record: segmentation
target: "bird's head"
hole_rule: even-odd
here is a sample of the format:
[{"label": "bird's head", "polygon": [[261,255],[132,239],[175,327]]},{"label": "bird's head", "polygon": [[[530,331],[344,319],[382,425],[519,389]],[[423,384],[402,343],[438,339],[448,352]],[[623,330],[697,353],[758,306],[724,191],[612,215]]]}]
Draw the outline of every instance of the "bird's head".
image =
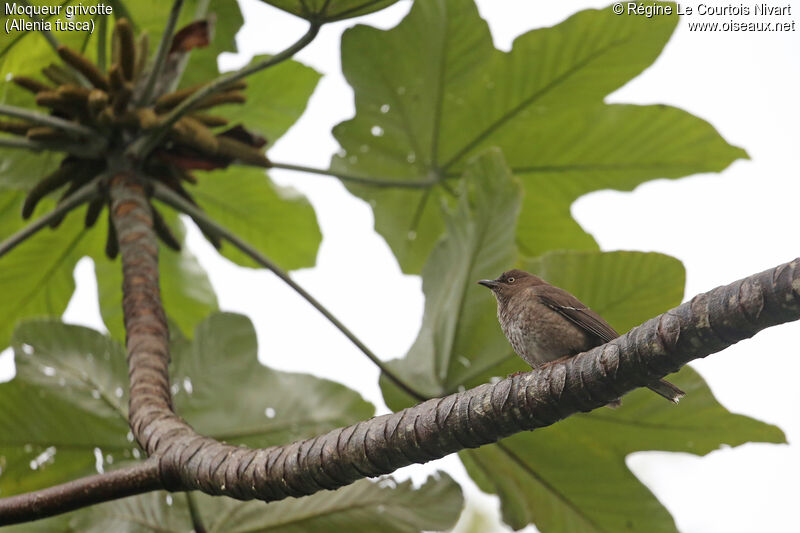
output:
[{"label": "bird's head", "polygon": [[490,288],[499,301],[507,300],[517,293],[528,287],[545,284],[544,280],[527,272],[518,269],[514,269],[505,272],[495,280],[481,280],[476,283]]}]

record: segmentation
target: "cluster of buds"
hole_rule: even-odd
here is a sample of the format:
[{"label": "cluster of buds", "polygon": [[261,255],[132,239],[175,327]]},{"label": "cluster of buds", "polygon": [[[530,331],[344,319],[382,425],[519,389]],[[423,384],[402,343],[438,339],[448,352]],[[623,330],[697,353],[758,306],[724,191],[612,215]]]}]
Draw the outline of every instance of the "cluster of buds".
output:
[{"label": "cluster of buds", "polygon": [[[156,98],[145,97],[150,72],[148,68],[149,44],[146,32],[136,40],[130,21],[121,18],[115,25],[112,41],[111,65],[107,72],[71,48],[60,44],[57,50],[62,63],[48,65],[41,71],[49,84],[29,77],[16,76],[12,79],[18,86],[35,94],[36,104],[49,109],[50,115],[88,128],[102,144],[102,149],[91,151],[68,150],[58,169],[38,182],[27,195],[22,212],[23,219],[30,217],[39,201],[47,195],[66,186],[60,201],[64,200],[88,183],[98,181],[98,195],[89,203],[85,220],[86,227],[93,226],[110,200],[108,192],[109,162],[113,154],[119,155],[137,139],[164,128],[164,119],[178,106],[205,86],[201,85],[165,93]],[[268,168],[269,163],[262,150],[267,141],[250,133],[241,126],[228,127],[226,118],[206,113],[217,105],[245,103],[245,81],[236,81],[195,102],[187,113],[172,123],[152,152],[139,163],[140,173],[145,179],[159,181],[187,200],[197,205],[182,183],[198,183],[191,171],[223,168],[234,162]],[[66,145],[78,146],[91,140],[70,131],[25,121],[0,121],[0,131],[26,137],[43,148],[64,151]],[[198,22],[176,33],[169,53],[179,56],[198,44]],[[179,243],[158,211],[151,205],[155,231],[167,246],[179,250]],[[118,245],[110,219],[106,254],[112,258],[117,255]],[[219,239],[200,226],[214,246],[219,247]],[[51,221],[51,226],[56,227],[62,219]]]}]

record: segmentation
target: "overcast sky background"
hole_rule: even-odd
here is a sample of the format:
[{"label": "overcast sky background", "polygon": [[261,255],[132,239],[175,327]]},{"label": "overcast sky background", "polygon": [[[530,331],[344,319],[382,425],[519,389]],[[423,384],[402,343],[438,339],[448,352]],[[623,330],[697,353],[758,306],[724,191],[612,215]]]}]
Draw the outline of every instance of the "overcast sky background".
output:
[{"label": "overcast sky background", "polygon": [[[800,256],[798,233],[800,118],[800,33],[690,33],[686,20],[715,22],[796,21],[800,18],[800,2],[785,3],[793,13],[778,18],[694,16],[683,20],[655,65],[606,99],[610,102],[673,104],[711,122],[728,142],[746,149],[752,160],[736,162],[722,174],[702,174],[680,180],[655,180],[630,193],[605,191],[589,194],[573,204],[572,214],[599,242],[603,250],[661,251],[681,259],[687,270],[687,297]],[[717,398],[729,409],[780,426],[786,434],[789,445],[749,444],[699,457],[688,454],[643,451],[628,457],[628,465],[670,511],[683,533],[770,531],[776,533],[800,531],[796,507],[800,497],[800,450],[799,323],[773,328],[692,366],[705,377]],[[336,179],[277,170],[270,174],[280,184],[294,186],[308,196],[316,210],[324,237],[316,267],[292,275],[385,360],[403,356],[419,331],[424,302],[419,277],[402,275],[384,240],[372,231],[372,213],[365,203],[349,195]],[[209,273],[222,309],[250,315],[258,332],[260,361],[278,369],[307,372],[348,384],[386,412],[377,384],[378,370],[334,328],[271,274],[238,267],[222,259],[192,227],[188,243]],[[269,151],[272,160],[325,168],[338,146],[330,134],[331,126],[354,115],[352,92],[341,75],[339,44],[342,31],[358,22],[389,29],[404,17],[412,3],[403,0],[383,12],[324,26],[317,40],[295,57],[324,74],[302,119]],[[607,7],[607,2],[578,1],[477,0],[481,15],[488,21],[497,47],[508,51],[514,38],[531,29],[556,24],[581,9]],[[294,41],[308,28],[305,22],[255,0],[240,0],[246,22],[237,39],[241,54],[222,56],[223,69],[238,68],[258,53],[275,53]],[[76,269],[78,289],[64,317],[66,321],[101,328],[91,261],[84,258]],[[445,469],[460,481],[480,509],[497,514],[497,498],[479,495],[455,455],[442,460],[401,470],[398,475],[420,481],[435,469]],[[0,380],[13,376],[13,364],[8,350],[0,356]],[[682,3],[697,8],[702,1]]]}]

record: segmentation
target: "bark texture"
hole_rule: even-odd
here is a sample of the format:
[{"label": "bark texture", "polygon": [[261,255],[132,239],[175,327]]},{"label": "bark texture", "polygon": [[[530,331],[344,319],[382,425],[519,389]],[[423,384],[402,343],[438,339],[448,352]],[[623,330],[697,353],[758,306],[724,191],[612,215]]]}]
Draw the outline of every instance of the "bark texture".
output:
[{"label": "bark texture", "polygon": [[104,473],[86,477],[31,493],[22,494],[0,499],[0,526],[52,516],[95,504],[160,489],[161,485],[158,473],[158,466],[156,461],[149,459],[147,461],[131,466]]},{"label": "bark texture", "polygon": [[112,184],[113,211],[125,273],[124,298],[131,381],[131,424],[135,436],[151,456],[159,457],[163,485],[170,490],[195,490],[242,499],[276,500],[343,486],[361,478],[387,474],[405,465],[430,461],[462,449],[491,443],[517,432],[547,426],[575,412],[592,410],[676,370],[690,360],[707,355],[750,336],[765,327],[800,318],[800,274],[797,261],[714,290],[649,321],[608,344],[543,368],[442,398],[433,399],[394,414],[380,416],[303,441],[265,449],[254,449],[224,444],[197,434],[171,410],[168,376],[168,331],[158,292],[157,248],[148,205],[141,186],[124,174]]},{"label": "bark texture", "polygon": [[[309,439],[263,450],[223,444],[197,433],[172,410],[168,371],[168,331],[158,285],[158,247],[144,187],[132,173],[118,173],[111,184],[112,215],[119,241],[124,273],[124,304],[130,380],[130,425],[137,440],[158,465],[158,485],[169,490],[200,490],[209,494],[270,501],[341,487],[361,478],[387,474],[406,465],[430,461],[459,450],[491,443],[517,432],[547,426],[577,412],[592,410],[679,369],[689,361],[719,351],[768,327],[800,318],[800,259],[701,294],[678,307],[652,319],[607,344],[532,371],[442,398],[433,399],[396,413],[374,418]],[[6,500],[0,500],[0,524],[6,520]],[[80,506],[94,502],[80,500]],[[14,498],[34,497],[35,493]]]}]

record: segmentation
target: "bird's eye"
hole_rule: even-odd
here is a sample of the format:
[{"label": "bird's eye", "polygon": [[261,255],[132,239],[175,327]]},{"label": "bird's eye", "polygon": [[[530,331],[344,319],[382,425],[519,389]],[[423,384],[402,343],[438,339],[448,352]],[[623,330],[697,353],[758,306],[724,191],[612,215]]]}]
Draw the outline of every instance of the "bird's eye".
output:
[{"label": "bird's eye", "polygon": [[514,277],[510,277],[508,278],[507,279],[507,283],[512,283],[516,280],[515,279]]}]

